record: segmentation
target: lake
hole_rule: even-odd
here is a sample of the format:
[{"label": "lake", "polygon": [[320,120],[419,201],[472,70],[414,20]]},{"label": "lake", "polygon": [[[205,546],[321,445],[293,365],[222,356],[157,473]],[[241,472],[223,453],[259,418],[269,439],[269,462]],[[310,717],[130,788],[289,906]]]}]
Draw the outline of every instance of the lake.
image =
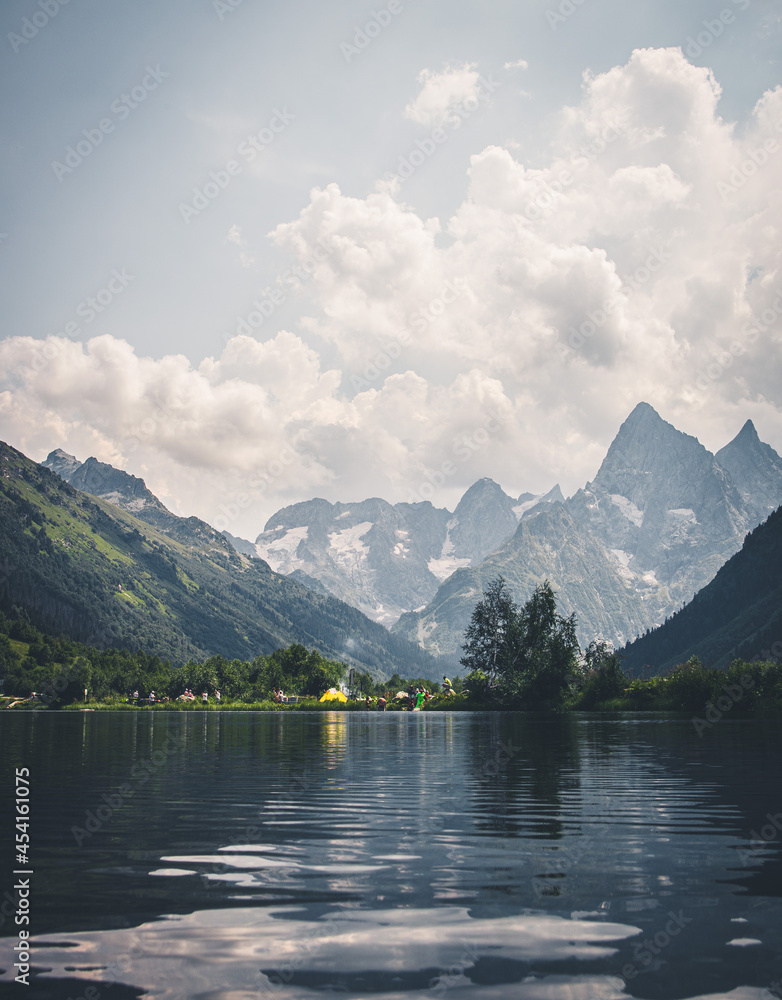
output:
[{"label": "lake", "polygon": [[345,997],[567,1000],[720,997],[753,1000],[782,996],[782,728],[778,722],[723,718],[711,727],[696,727],[690,718],[654,715],[544,717],[513,713],[41,713],[0,714],[2,818],[0,861],[6,902],[25,869],[14,852],[15,767],[29,767],[31,813],[29,866],[30,987],[14,983],[17,934],[7,901],[0,929],[0,991],[19,998],[289,998]]}]

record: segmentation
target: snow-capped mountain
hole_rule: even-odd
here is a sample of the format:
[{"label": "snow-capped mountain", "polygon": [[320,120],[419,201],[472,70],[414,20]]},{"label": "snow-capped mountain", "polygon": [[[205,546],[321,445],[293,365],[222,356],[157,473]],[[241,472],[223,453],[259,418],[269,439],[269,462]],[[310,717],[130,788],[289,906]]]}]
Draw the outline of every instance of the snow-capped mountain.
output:
[{"label": "snow-capped mountain", "polygon": [[[651,406],[641,402],[622,425],[594,480],[567,501],[568,511],[601,542],[629,587],[645,598],[658,597],[663,617],[684,603],[713,578],[720,566],[738,549],[746,532],[759,523],[730,475],[695,437],[682,433],[661,418]],[[782,479],[778,495],[782,503]]]},{"label": "snow-capped mountain", "polygon": [[[392,504],[377,498],[351,503],[332,503],[320,498],[295,504],[274,513],[254,543],[223,534],[239,552],[266,560],[274,571],[294,577],[313,589],[332,594],[429,651],[453,658],[458,652],[469,617],[486,584],[500,572],[522,602],[537,583],[550,578],[564,613],[577,612],[581,644],[600,637],[621,645],[664,620],[702,589],[741,545],[745,535],[782,503],[782,458],[759,438],[750,420],[733,440],[714,456],[693,437],[677,430],[646,403],[640,403],[622,424],[594,479],[566,500],[557,486],[546,494],[510,497],[492,479],[481,479],[466,491],[453,513],[426,502]],[[136,478],[92,458],[83,463],[57,448],[43,463],[76,487],[108,500],[177,537],[204,530],[203,521],[177,518]]]},{"label": "snow-capped mountain", "polygon": [[428,502],[391,504],[376,498],[357,503],[333,503],[320,498],[284,508],[271,517],[255,544],[255,552],[276,571],[293,576],[310,585],[315,583],[366,613],[371,618],[390,626],[402,613],[424,606],[435,594],[439,585],[458,569],[479,563],[515,532],[520,516],[538,503],[562,497],[557,487],[544,497],[526,494],[515,501],[490,479],[481,479],[466,492],[454,512],[434,507]]},{"label": "snow-capped mountain", "polygon": [[[782,462],[772,448],[760,442],[750,422],[717,456],[661,418],[651,406],[641,402],[622,425],[595,478],[562,504],[560,513],[538,507],[524,513],[517,533],[481,564],[446,581],[426,608],[402,616],[393,629],[437,654],[456,655],[473,607],[481,595],[481,586],[502,572],[520,601],[526,600],[535,584],[548,576],[557,591],[562,609],[577,612],[581,644],[599,637],[620,645],[662,622],[711,581],[722,565],[740,548],[745,535],[782,502]],[[590,558],[584,558],[590,539]]]}]

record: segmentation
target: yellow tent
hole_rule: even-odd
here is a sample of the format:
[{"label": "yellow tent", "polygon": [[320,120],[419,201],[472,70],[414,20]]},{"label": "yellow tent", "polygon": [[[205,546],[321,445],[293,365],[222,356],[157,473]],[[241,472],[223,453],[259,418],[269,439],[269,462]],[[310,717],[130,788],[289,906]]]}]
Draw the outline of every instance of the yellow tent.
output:
[{"label": "yellow tent", "polygon": [[342,702],[347,702],[347,697],[342,692],[332,688],[324,693],[319,700],[322,702],[334,700]]}]

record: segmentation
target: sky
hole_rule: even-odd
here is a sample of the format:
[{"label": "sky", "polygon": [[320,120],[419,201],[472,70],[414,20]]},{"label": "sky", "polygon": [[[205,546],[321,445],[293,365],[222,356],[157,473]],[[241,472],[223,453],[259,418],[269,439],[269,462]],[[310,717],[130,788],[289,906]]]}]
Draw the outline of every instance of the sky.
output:
[{"label": "sky", "polygon": [[378,495],[394,503],[427,500],[451,510],[471,483],[487,475],[512,495],[545,492],[558,482],[569,495],[594,476],[619,426],[640,400],[716,452],[752,418],[762,439],[782,452],[782,168],[782,0],[349,0],[336,5],[297,0],[277,4],[245,0],[4,0],[0,14],[1,149],[0,258],[0,437],[38,462],[58,446],[81,460],[93,456],[141,477],[170,509],[253,540],[278,508],[314,497],[351,502]]}]

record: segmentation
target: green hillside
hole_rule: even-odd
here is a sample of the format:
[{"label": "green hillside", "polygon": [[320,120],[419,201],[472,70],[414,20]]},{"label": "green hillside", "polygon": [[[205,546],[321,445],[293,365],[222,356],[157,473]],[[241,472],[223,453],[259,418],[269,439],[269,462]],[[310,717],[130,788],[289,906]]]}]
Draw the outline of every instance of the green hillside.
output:
[{"label": "green hillside", "polygon": [[188,529],[178,540],[107,502],[78,491],[7,444],[0,442],[0,609],[14,617],[22,609],[34,626],[96,646],[145,650],[176,663],[216,655],[247,660],[293,643],[317,648],[324,656],[351,663],[374,674],[398,672],[408,677],[437,671],[430,656],[366,618],[358,611],[328,595],[315,593],[297,582],[272,572],[265,562],[240,556],[218,532],[194,518],[181,519]]},{"label": "green hillside", "polygon": [[658,628],[641,637],[621,651],[625,670],[636,671],[648,666],[655,674],[697,655],[707,666],[723,668],[734,658],[779,660],[782,654],[782,507],[745,538],[742,549],[721,568],[713,580],[684,607]]}]

